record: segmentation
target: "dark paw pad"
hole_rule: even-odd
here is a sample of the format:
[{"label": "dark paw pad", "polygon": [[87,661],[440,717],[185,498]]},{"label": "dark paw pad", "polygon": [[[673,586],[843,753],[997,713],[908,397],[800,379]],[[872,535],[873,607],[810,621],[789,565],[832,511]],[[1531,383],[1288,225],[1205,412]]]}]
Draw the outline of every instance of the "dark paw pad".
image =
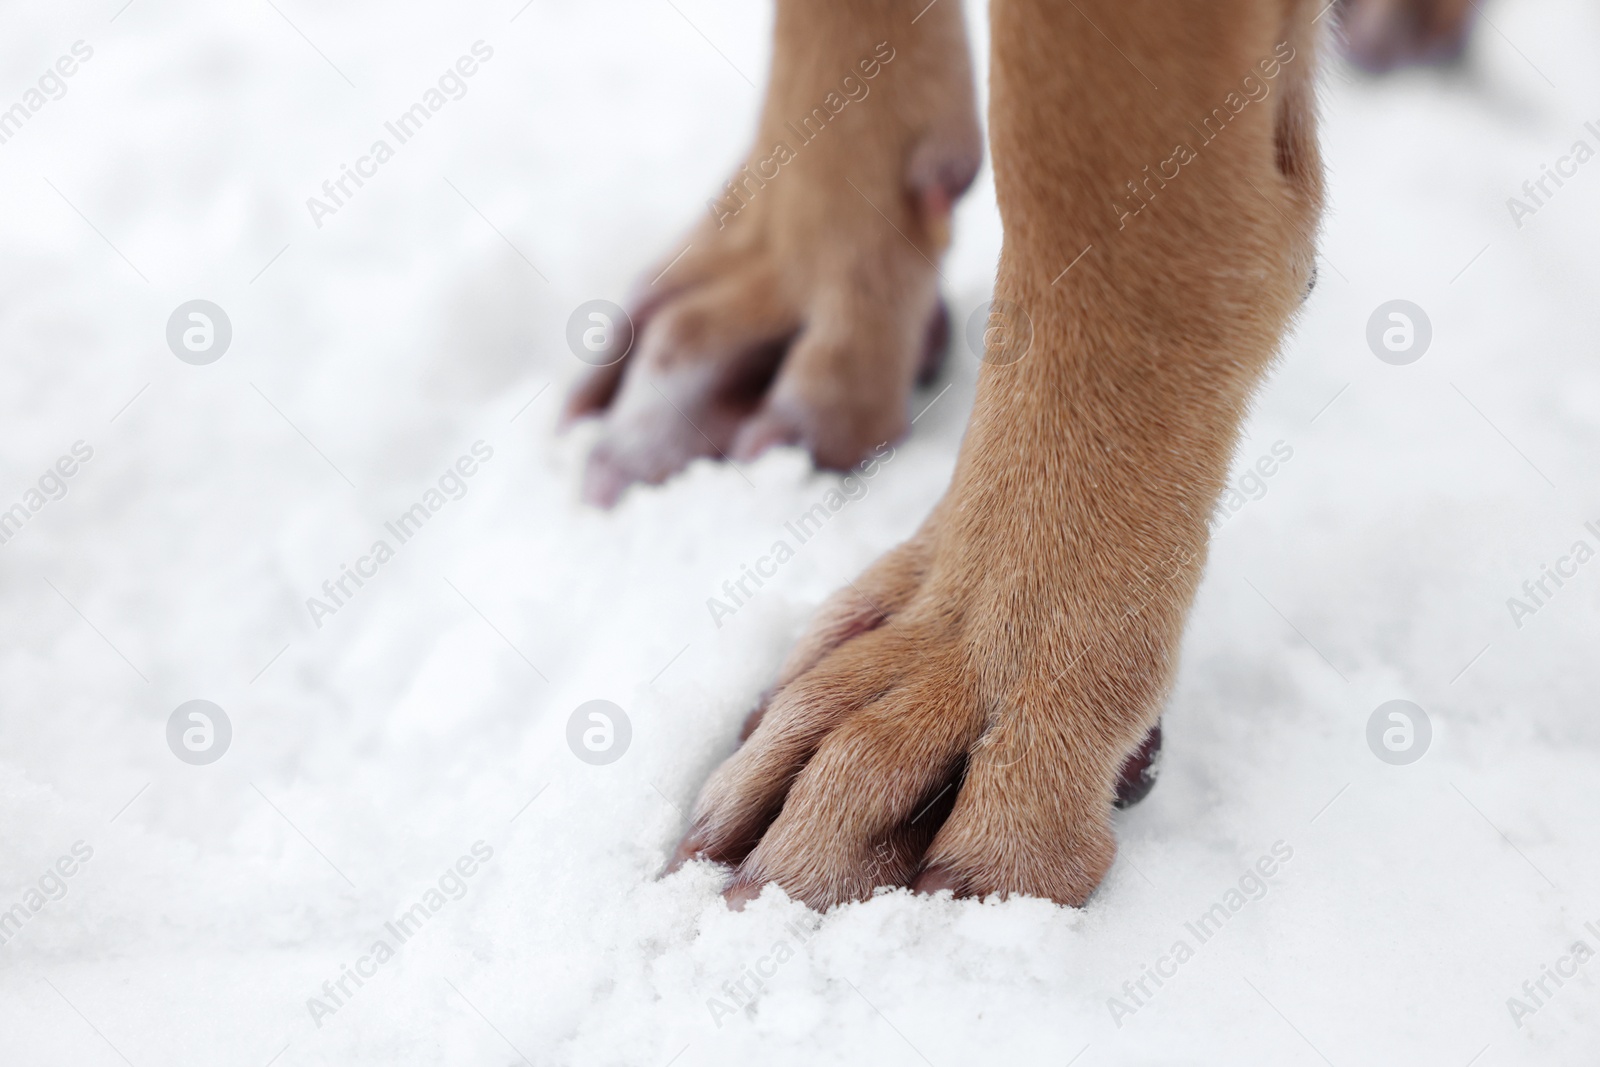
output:
[{"label": "dark paw pad", "polygon": [[1120,771],[1114,804],[1117,809],[1126,809],[1144,799],[1155,785],[1159,769],[1158,759],[1162,743],[1162,731],[1159,722],[1147,735],[1137,750],[1127,758]]}]

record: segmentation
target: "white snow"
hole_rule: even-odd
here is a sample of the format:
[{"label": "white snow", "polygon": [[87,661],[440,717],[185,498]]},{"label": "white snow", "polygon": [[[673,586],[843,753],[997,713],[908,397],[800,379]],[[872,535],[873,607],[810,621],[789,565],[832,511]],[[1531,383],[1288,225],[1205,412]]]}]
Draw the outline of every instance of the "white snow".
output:
[{"label": "white snow", "polygon": [[[18,101],[79,40],[94,53],[0,150],[0,509],[11,507],[79,440],[94,453],[0,550],[0,910],[20,902],[29,918],[0,945],[0,1063],[23,1065],[973,1063],[1590,1064],[1600,1027],[1600,962],[1587,962],[1518,1021],[1506,1004],[1582,942],[1600,950],[1594,690],[1600,565],[1584,565],[1531,615],[1515,621],[1506,603],[1599,521],[1600,367],[1595,336],[1600,166],[1585,165],[1518,228],[1505,202],[1600,122],[1600,13],[1574,0],[1488,5],[1471,77],[1328,78],[1324,134],[1332,188],[1320,282],[1241,443],[1237,476],[1280,441],[1293,450],[1256,499],[1221,524],[1170,705],[1162,780],[1145,804],[1119,818],[1120,860],[1088,908],[920,899],[899,891],[819,917],[771,892],[740,915],[725,910],[709,867],[654,880],[699,785],[818,601],[913,529],[944,488],[972,394],[977,362],[957,342],[939,400],[868,488],[720,630],[704,603],[836,481],[785,452],[739,470],[706,463],[601,515],[575,500],[588,431],[556,437],[554,413],[579,364],[565,347],[566,316],[585,299],[613,297],[691,221],[749,134],[765,73],[769,8],[706,0],[408,5],[241,0],[73,0],[6,11],[0,109]],[[305,606],[479,440],[494,450],[465,488],[318,629]],[[493,50],[453,99],[318,228],[305,205],[480,40]],[[986,297],[1001,235],[987,176],[963,205],[946,273],[957,324]],[[196,297],[217,302],[232,320],[232,348],[210,366],[180,363],[163,336],[172,309]],[[615,700],[632,720],[632,747],[607,767],[582,763],[565,744],[568,715],[591,699]],[[1364,341],[1369,314],[1396,297],[1427,309],[1432,348],[1408,367],[1380,363]],[[1391,767],[1367,748],[1368,716],[1396,697],[1426,708],[1434,737],[1419,763]],[[223,707],[234,737],[219,761],[191,767],[167,749],[168,715],[194,698]],[[393,921],[445,881],[440,907],[391,959],[360,964]],[[752,1009],[724,1016],[712,1003],[782,944],[784,956]],[[1254,895],[1203,945],[1186,927],[1241,882]],[[1123,991],[1182,938],[1195,950],[1149,998]],[[307,1003],[358,963],[372,975],[319,1019]],[[1276,843],[1293,855],[1257,883],[1249,874]]]}]

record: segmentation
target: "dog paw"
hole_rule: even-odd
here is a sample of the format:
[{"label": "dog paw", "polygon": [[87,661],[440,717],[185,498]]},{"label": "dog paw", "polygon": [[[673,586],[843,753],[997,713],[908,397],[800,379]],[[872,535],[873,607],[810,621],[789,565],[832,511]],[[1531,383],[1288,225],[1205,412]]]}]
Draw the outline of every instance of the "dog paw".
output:
[{"label": "dog paw", "polygon": [[1150,647],[1148,629],[1134,624],[1087,641],[1062,629],[1054,608],[1008,595],[1018,558],[991,558],[992,567],[971,566],[972,552],[995,553],[995,541],[955,531],[948,504],[917,535],[831,599],[783,668],[777,683],[745,726],[746,741],[710,778],[669,870],[693,858],[735,866],[726,896],[737,907],[771,882],[818,910],[870,896],[878,886],[910,886],[921,893],[949,889],[959,896],[1026,894],[1080,906],[1100,882],[1115,854],[1110,812],[1148,793],[1160,734],[1152,728],[1168,652]]},{"label": "dog paw", "polygon": [[566,419],[595,416],[603,422],[586,471],[584,496],[607,507],[633,482],[659,483],[698,457],[747,461],[776,445],[800,445],[824,468],[847,469],[908,430],[912,389],[935,372],[949,330],[937,290],[937,261],[948,242],[952,205],[976,173],[982,147],[962,38],[926,25],[891,45],[821,42],[833,54],[827,63],[787,61],[782,51],[818,29],[785,8],[797,25],[779,28],[780,53],[755,147],[698,225],[645,274],[631,303],[630,347],[579,383],[566,406]]},{"label": "dog paw", "polygon": [[[710,230],[689,243],[690,254],[673,269],[688,276],[677,290],[634,313],[636,343],[617,366],[597,369],[576,389],[567,411],[569,418],[595,414],[602,418],[601,435],[588,460],[583,496],[592,503],[609,507],[632,482],[659,483],[701,456],[744,462],[777,445],[800,445],[825,469],[849,469],[880,444],[900,440],[908,426],[910,398],[916,379],[943,351],[947,329],[930,267],[919,255],[936,249],[912,247],[891,231],[892,243],[862,230],[851,236],[818,232],[805,248],[731,249]],[[810,253],[830,260],[830,268],[802,271],[800,257]]]}]

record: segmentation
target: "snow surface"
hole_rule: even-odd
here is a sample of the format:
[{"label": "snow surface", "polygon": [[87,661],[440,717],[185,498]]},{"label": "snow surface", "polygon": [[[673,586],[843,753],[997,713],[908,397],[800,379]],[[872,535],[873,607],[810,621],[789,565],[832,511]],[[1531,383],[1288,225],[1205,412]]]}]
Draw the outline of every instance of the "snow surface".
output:
[{"label": "snow surface", "polygon": [[[739,915],[723,908],[709,867],[654,880],[703,776],[730,750],[737,723],[821,598],[911,531],[944,488],[973,391],[976,361],[958,346],[912,437],[855,501],[720,630],[704,602],[834,484],[790,451],[738,470],[707,463],[602,515],[576,503],[587,432],[555,436],[558,399],[580,368],[563,341],[568,314],[585,299],[620,296],[636,270],[674,242],[749,136],[767,63],[768,6],[702,0],[414,5],[286,0],[67,0],[6,10],[0,109],[82,39],[94,54],[0,151],[0,508],[9,507],[79,440],[94,454],[0,551],[0,909],[64,886],[0,946],[0,1064],[602,1064],[1592,1064],[1600,962],[1587,962],[1518,1021],[1506,1002],[1600,931],[1594,698],[1600,563],[1586,563],[1528,618],[1506,604],[1600,520],[1593,464],[1600,428],[1595,306],[1600,162],[1587,163],[1519,228],[1505,202],[1600,119],[1600,10],[1574,0],[1489,5],[1470,76],[1328,77],[1325,134],[1332,188],[1320,283],[1242,441],[1237,476],[1280,441],[1293,450],[1255,499],[1221,524],[1170,705],[1162,781],[1144,805],[1119,817],[1120,859],[1088,908],[920,899],[899,891],[819,917],[771,892]],[[428,125],[318,229],[304,203],[481,39],[494,53]],[[494,455],[356,597],[316,627],[305,603],[480,440]],[[946,274],[958,323],[987,296],[1001,236],[987,175],[963,206]],[[307,1007],[440,880],[457,894],[329,1015]],[[193,297],[216,301],[232,319],[232,348],[207,367],[179,362],[163,338],[172,309]],[[1368,316],[1395,297],[1426,308],[1435,337],[1420,362],[1392,367],[1366,347]],[[1434,737],[1420,762],[1391,767],[1367,748],[1368,716],[1395,697],[1425,707]],[[221,760],[191,767],[167,749],[167,717],[192,698],[224,707],[235,735]],[[618,762],[591,767],[567,748],[567,717],[592,698],[625,707],[634,738]],[[1203,945],[1187,928],[1278,844],[1293,856]],[[1108,1004],[1183,938],[1194,952],[1126,1016]],[[716,1011],[730,984],[757,967],[772,973],[752,1010]],[[459,881],[445,873],[479,841],[493,856]],[[46,873],[78,843],[93,856],[59,882]]]}]

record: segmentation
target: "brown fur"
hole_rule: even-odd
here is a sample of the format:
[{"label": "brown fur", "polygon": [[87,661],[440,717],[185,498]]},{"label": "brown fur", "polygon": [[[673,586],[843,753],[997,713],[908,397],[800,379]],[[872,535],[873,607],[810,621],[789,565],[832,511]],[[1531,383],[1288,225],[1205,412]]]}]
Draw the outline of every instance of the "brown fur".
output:
[{"label": "brown fur", "polygon": [[[632,305],[638,341],[627,359],[592,373],[568,402],[569,417],[605,410],[606,435],[590,460],[585,495],[609,505],[630,481],[660,481],[700,455],[750,459],[775,443],[802,443],[824,467],[849,468],[882,442],[899,439],[908,427],[907,407],[937,313],[937,260],[948,242],[949,208],[979,168],[982,142],[960,9],[953,3],[935,5],[921,20],[899,0],[853,0],[849,3],[779,3],[772,80],[750,157],[697,226],[649,272]],[[850,99],[840,85],[848,77],[867,92],[834,115],[827,105]],[[774,347],[788,349],[770,386],[765,374]],[[794,153],[790,162],[762,167],[781,143]]]},{"label": "brown fur", "polygon": [[[1309,283],[1321,191],[1312,99],[1315,1],[993,0],[990,138],[1005,241],[995,296],[1030,319],[1034,342],[1020,362],[986,364],[951,488],[917,535],[832,599],[785,666],[746,743],[710,778],[678,855],[738,864],[729,899],[742,900],[770,881],[817,908],[866,896],[878,885],[1037,895],[1080,905],[1100,881],[1116,852],[1109,818],[1121,766],[1157,722],[1206,550],[1208,527],[1248,401]],[[755,155],[880,40],[897,52],[868,97],[756,195],[727,228],[700,227],[691,251],[639,305],[646,323],[635,355],[579,390],[577,411],[612,405],[592,475],[604,500],[631,479],[658,479],[706,446],[749,454],[773,440],[801,440],[824,463],[845,464],[900,431],[929,316],[948,197],[971,176],[971,96],[958,5],[918,2],[779,0],[773,84]],[[799,332],[770,390],[745,411],[728,407],[713,384],[763,344]],[[1243,82],[1276,60],[1268,94],[1234,111]],[[1197,152],[1171,179],[1148,180],[1181,142]],[[1202,146],[1200,126],[1221,107],[1220,133]]]}]

